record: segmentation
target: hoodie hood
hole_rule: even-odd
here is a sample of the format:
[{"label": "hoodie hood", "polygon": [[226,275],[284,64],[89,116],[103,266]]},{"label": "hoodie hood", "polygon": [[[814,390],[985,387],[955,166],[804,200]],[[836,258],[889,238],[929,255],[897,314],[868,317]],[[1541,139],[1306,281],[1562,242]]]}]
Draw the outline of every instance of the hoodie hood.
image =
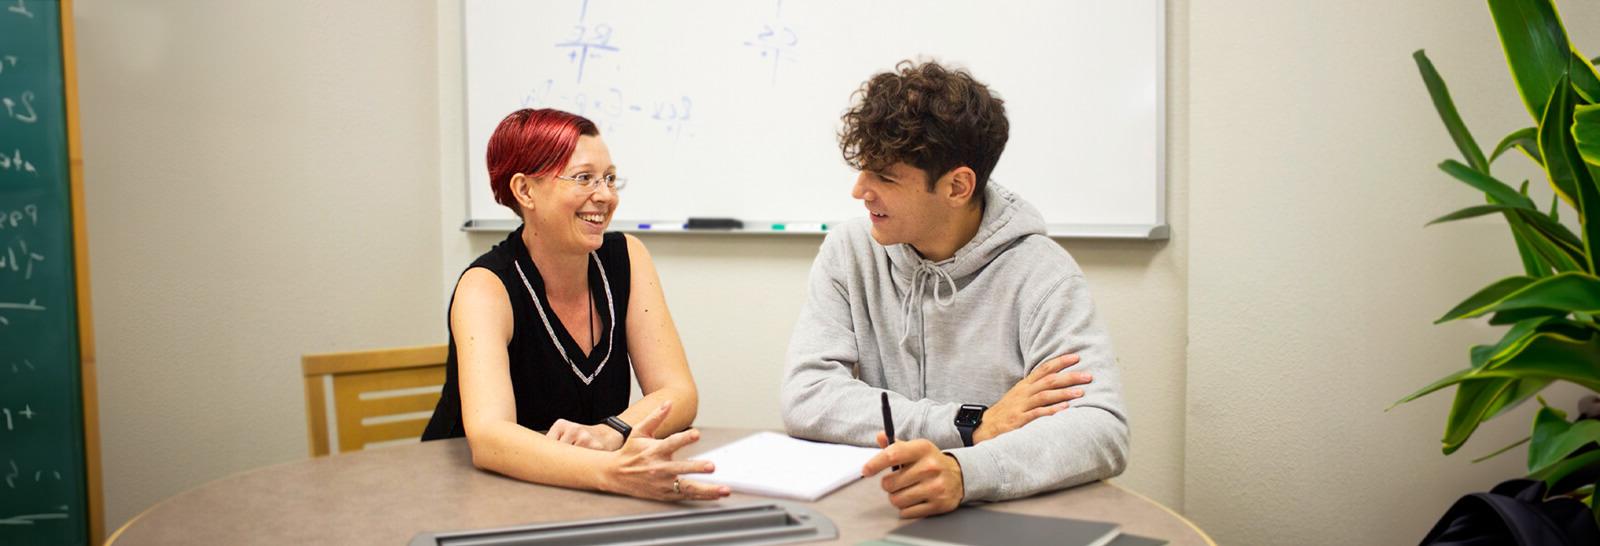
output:
[{"label": "hoodie hood", "polygon": [[913,283],[915,275],[930,268],[937,269],[942,282],[947,275],[953,284],[964,285],[964,281],[975,274],[1019,240],[1032,235],[1046,235],[1046,225],[1040,213],[1031,205],[991,179],[985,190],[984,210],[977,233],[950,258],[937,262],[924,259],[907,243],[885,247],[893,264],[897,280]]},{"label": "hoodie hood", "polygon": [[991,179],[985,190],[984,209],[979,228],[975,235],[950,258],[936,262],[923,258],[907,243],[884,247],[893,268],[895,280],[902,285],[901,313],[905,330],[900,342],[906,344],[914,328],[920,330],[923,321],[917,320],[924,293],[931,292],[935,302],[941,306],[949,305],[961,287],[1002,253],[1028,236],[1045,235],[1045,224],[1041,214],[1031,205]]}]

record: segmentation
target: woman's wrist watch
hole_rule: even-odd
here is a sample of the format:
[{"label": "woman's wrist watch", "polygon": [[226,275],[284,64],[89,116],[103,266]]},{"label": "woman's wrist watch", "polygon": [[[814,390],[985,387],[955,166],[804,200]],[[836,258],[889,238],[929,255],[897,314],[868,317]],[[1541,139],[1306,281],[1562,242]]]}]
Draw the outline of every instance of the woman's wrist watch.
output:
[{"label": "woman's wrist watch", "polygon": [[617,416],[611,416],[604,419],[604,424],[615,430],[621,435],[625,444],[632,431],[632,427],[622,420]]}]

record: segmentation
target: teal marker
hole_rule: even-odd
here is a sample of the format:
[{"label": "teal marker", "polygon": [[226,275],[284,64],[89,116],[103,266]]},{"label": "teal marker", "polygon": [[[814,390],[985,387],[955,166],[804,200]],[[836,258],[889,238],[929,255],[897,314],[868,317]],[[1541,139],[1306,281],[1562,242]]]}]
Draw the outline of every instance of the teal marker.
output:
[{"label": "teal marker", "polygon": [[773,224],[773,229],[780,231],[798,231],[825,232],[827,228],[826,224],[820,223],[789,223],[787,224]]}]

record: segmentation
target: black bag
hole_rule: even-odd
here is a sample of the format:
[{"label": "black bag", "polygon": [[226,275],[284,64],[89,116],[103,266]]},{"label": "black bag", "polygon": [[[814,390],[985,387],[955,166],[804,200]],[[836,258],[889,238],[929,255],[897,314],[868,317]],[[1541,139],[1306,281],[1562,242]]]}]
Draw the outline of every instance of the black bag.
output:
[{"label": "black bag", "polygon": [[1600,544],[1600,530],[1589,507],[1574,499],[1560,498],[1544,501],[1546,485],[1540,480],[1514,479],[1499,484],[1487,493],[1475,493],[1464,496],[1453,505],[1421,542],[1422,546],[1559,545],[1590,546]]}]

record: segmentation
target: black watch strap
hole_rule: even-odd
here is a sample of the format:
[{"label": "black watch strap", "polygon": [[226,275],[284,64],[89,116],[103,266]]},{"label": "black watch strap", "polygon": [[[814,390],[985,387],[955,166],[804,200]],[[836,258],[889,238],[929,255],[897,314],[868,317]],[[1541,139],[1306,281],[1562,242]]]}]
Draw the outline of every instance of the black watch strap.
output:
[{"label": "black watch strap", "polygon": [[616,416],[611,416],[604,419],[604,424],[617,431],[622,437],[625,443],[631,433],[632,427],[618,417]]},{"label": "black watch strap", "polygon": [[971,447],[974,445],[973,436],[976,427],[958,426],[958,431],[965,447]]}]

